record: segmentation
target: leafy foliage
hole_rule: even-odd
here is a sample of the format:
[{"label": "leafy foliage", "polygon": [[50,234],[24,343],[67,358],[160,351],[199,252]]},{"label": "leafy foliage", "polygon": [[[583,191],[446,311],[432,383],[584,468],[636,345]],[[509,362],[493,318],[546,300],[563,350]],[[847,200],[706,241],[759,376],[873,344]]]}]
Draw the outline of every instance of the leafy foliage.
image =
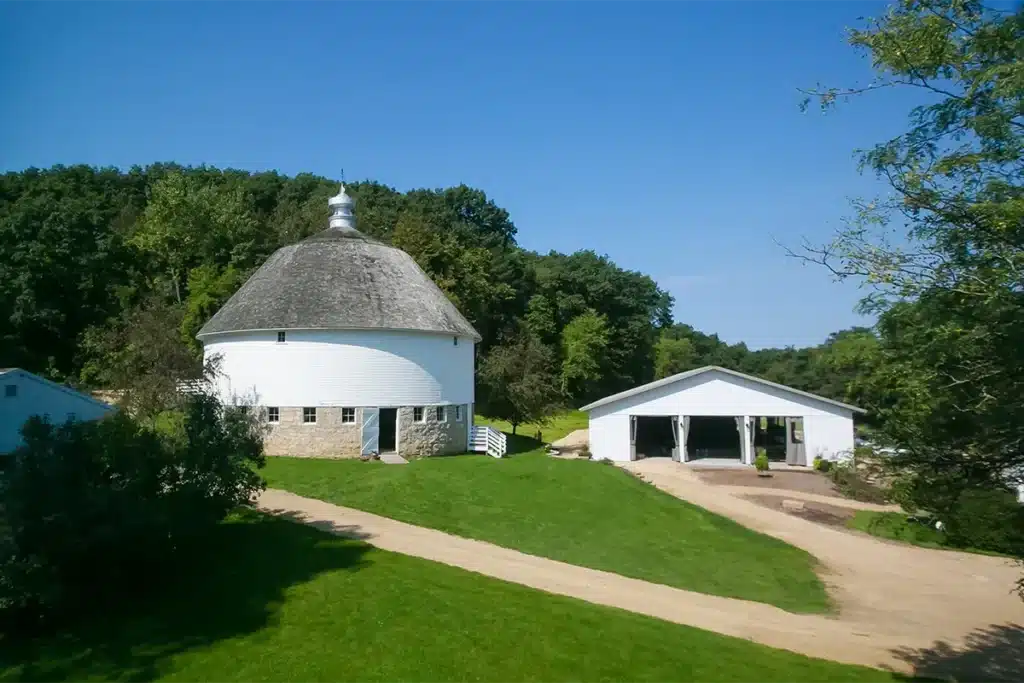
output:
[{"label": "leafy foliage", "polygon": [[[122,389],[127,381],[142,389],[138,371],[155,380],[160,366],[175,380],[198,376],[200,346],[193,335],[274,250],[326,228],[328,197],[338,190],[336,182],[306,173],[296,176],[160,164],[124,172],[80,166],[0,175],[0,242],[9,256],[0,265],[0,313],[11,321],[0,333],[0,358],[59,381]],[[523,327],[531,330],[553,358],[555,388],[567,387],[573,401],[653,379],[652,350],[658,327],[670,321],[671,300],[648,276],[623,270],[594,253],[537,255],[515,244],[517,230],[508,213],[479,190],[463,186],[438,190],[418,189],[403,193],[374,181],[351,184],[361,231],[406,250],[483,335],[478,354],[483,362],[493,348],[513,342]],[[607,343],[595,371],[593,350],[579,345],[591,342],[570,330],[573,345],[562,346],[565,327],[591,310],[604,314]],[[163,326],[175,335],[160,334],[159,351],[144,350],[142,328],[153,334]],[[573,352],[561,375],[566,347]],[[482,386],[480,400],[487,403],[486,387]]]},{"label": "leafy foliage", "polygon": [[250,414],[240,407],[222,407],[213,397],[198,395],[184,399],[180,410],[165,412],[153,420],[140,420],[121,412],[96,422],[70,422],[58,426],[33,417],[23,426],[24,445],[14,452],[4,474],[0,503],[8,529],[0,541],[0,614],[9,624],[32,625],[62,610],[70,610],[122,591],[146,587],[148,571],[157,568],[183,539],[207,530],[264,486],[253,466],[263,466],[262,436]]},{"label": "leafy foliage", "polygon": [[839,462],[833,464],[826,472],[835,485],[837,490],[848,497],[859,501],[880,504],[889,502],[890,494],[884,489],[868,481],[863,473],[859,471],[855,463],[851,462]]},{"label": "leafy foliage", "polygon": [[[870,56],[878,78],[865,88],[812,90],[824,108],[869,91],[900,89],[915,92],[923,103],[911,111],[908,131],[863,153],[862,165],[889,183],[890,197],[856,204],[857,214],[829,245],[807,248],[803,256],[828,266],[839,278],[857,277],[874,287],[862,307],[880,314],[878,363],[861,384],[865,403],[876,415],[878,441],[899,448],[890,463],[900,477],[896,490],[904,506],[929,510],[942,518],[957,519],[964,501],[985,500],[1009,484],[1024,483],[1024,227],[1024,7],[991,9],[974,0],[901,0],[885,15],[850,33],[850,43]],[[994,525],[1009,521],[997,514],[987,519]]]},{"label": "leafy foliage", "polygon": [[607,318],[591,309],[569,321],[562,333],[562,393],[567,397],[586,400],[584,392],[587,386],[592,386],[599,382],[603,374],[603,368],[607,363],[608,340],[609,336]]},{"label": "leafy foliage", "polygon": [[944,522],[948,544],[955,547],[985,550],[1024,557],[1024,507],[1017,503],[1015,495],[1004,487],[985,490],[971,489],[962,492]]},{"label": "leafy foliage", "polygon": [[507,344],[494,348],[481,365],[479,372],[479,382],[486,392],[487,399],[480,407],[486,415],[511,422],[513,435],[520,424],[529,423],[542,424],[560,403],[561,396],[557,386],[558,376],[555,370],[555,360],[552,351],[528,333],[524,333]]}]

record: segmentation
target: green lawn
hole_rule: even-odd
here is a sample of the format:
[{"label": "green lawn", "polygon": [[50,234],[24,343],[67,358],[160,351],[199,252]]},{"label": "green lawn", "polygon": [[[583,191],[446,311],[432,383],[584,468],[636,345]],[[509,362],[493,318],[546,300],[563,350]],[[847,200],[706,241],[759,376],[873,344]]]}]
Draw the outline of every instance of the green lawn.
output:
[{"label": "green lawn", "polygon": [[422,459],[400,466],[353,460],[325,460],[270,457],[264,474],[270,486],[412,523],[566,562],[705,593],[761,601],[795,612],[823,612],[830,609],[826,591],[814,571],[814,559],[807,553],[662,492],[615,467],[588,461],[559,460],[534,453],[498,460],[481,455]]},{"label": "green lawn", "polygon": [[173,578],[152,597],[113,605],[53,637],[29,642],[0,642],[0,680],[67,681],[103,680],[244,681],[576,681],[582,680],[623,681],[880,681],[896,679],[892,674],[814,659],[691,628],[536,591],[443,565],[378,550],[359,542],[345,540],[290,522],[247,512],[221,527],[168,573]]},{"label": "green lawn", "polygon": [[906,514],[898,512],[882,512],[859,510],[847,523],[847,527],[879,537],[908,543],[924,547],[939,548],[943,547],[943,534],[936,530],[910,521]]},{"label": "green lawn", "polygon": [[[510,439],[508,444],[510,453],[521,453],[538,448],[545,443],[550,443],[559,439],[578,429],[586,429],[588,425],[588,414],[578,411],[570,411],[553,416],[546,424],[540,425],[531,423],[517,426],[516,435],[512,435],[512,425],[506,421],[493,419],[477,415],[474,420],[474,424],[491,426],[506,433]],[[542,439],[536,439],[536,435],[539,430]]]},{"label": "green lawn", "polygon": [[961,548],[948,545],[944,534],[936,529],[911,521],[906,514],[899,512],[881,512],[860,510],[847,523],[848,527],[882,538],[898,541],[926,548],[941,549],[995,556],[1010,556],[995,552],[970,548]]}]

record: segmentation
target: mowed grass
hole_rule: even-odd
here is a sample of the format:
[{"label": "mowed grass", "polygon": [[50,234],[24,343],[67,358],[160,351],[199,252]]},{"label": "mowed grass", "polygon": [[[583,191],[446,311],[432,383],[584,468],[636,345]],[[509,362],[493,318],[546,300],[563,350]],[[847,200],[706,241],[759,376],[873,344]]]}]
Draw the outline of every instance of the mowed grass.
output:
[{"label": "mowed grass", "polygon": [[455,681],[884,681],[898,678],[884,672],[818,660],[724,636],[524,588],[440,564],[382,551],[282,519],[246,512],[225,524],[174,566],[150,597],[114,604],[54,636],[33,641],[0,641],[0,680],[67,681]]},{"label": "mowed grass", "polygon": [[945,533],[916,521],[913,521],[906,513],[858,510],[847,522],[847,527],[881,538],[897,541],[926,548],[949,550],[986,555],[1012,557],[996,552],[948,545]]},{"label": "mowed grass", "polygon": [[[506,421],[479,416],[475,416],[474,424],[491,426],[506,433],[508,437],[509,453],[520,453],[529,451],[562,438],[575,430],[588,428],[588,415],[580,411],[570,411],[555,415],[544,424],[538,424],[530,423],[517,426],[516,435],[512,435],[512,425]],[[536,437],[538,431],[542,437],[539,441]]]},{"label": "mowed grass", "polygon": [[559,460],[533,453],[500,460],[481,455],[421,459],[402,466],[352,460],[325,460],[273,457],[263,472],[270,486],[411,523],[565,562],[704,593],[769,603],[794,612],[826,612],[830,606],[825,588],[814,571],[815,561],[810,554],[657,490],[613,466],[587,461]]}]

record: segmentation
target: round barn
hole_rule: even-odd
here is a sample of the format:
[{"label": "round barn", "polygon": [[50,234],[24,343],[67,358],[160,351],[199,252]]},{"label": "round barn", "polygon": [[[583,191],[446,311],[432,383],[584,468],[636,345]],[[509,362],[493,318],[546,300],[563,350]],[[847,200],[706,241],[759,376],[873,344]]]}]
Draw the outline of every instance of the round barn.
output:
[{"label": "round barn", "polygon": [[270,427],[265,446],[269,455],[344,457],[391,452],[410,457],[467,451],[474,398],[474,346],[481,336],[407,253],[364,235],[355,229],[354,200],[342,189],[330,202],[329,228],[298,243],[278,249],[198,332],[206,360],[218,358],[217,390],[223,400],[248,402],[260,406]]}]

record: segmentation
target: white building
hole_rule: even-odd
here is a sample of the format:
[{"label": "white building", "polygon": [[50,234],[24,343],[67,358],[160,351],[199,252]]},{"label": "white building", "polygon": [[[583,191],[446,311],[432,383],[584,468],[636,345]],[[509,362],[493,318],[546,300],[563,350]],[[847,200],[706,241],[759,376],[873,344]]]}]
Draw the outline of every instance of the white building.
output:
[{"label": "white building", "polygon": [[590,448],[594,458],[624,461],[661,456],[684,462],[731,462],[752,464],[757,448],[765,448],[771,460],[796,465],[811,465],[815,456],[834,461],[851,454],[854,447],[853,413],[865,411],[856,407],[720,367],[709,366],[682,373],[607,397],[581,408],[589,414]]},{"label": "white building", "polygon": [[467,451],[474,399],[474,346],[481,336],[407,253],[363,235],[355,229],[354,203],[343,188],[330,202],[329,228],[301,242],[277,250],[199,332],[206,359],[219,358],[218,390],[223,399],[250,401],[263,408],[270,427],[265,450],[272,455],[350,457],[373,452],[393,452],[414,456]]},{"label": "white building", "polygon": [[0,386],[2,390],[0,397],[0,454],[10,453],[23,444],[20,429],[31,416],[39,416],[53,423],[62,423],[68,420],[80,420],[85,421],[98,419],[110,413],[114,408],[72,388],[55,383],[21,369],[0,369]]}]

